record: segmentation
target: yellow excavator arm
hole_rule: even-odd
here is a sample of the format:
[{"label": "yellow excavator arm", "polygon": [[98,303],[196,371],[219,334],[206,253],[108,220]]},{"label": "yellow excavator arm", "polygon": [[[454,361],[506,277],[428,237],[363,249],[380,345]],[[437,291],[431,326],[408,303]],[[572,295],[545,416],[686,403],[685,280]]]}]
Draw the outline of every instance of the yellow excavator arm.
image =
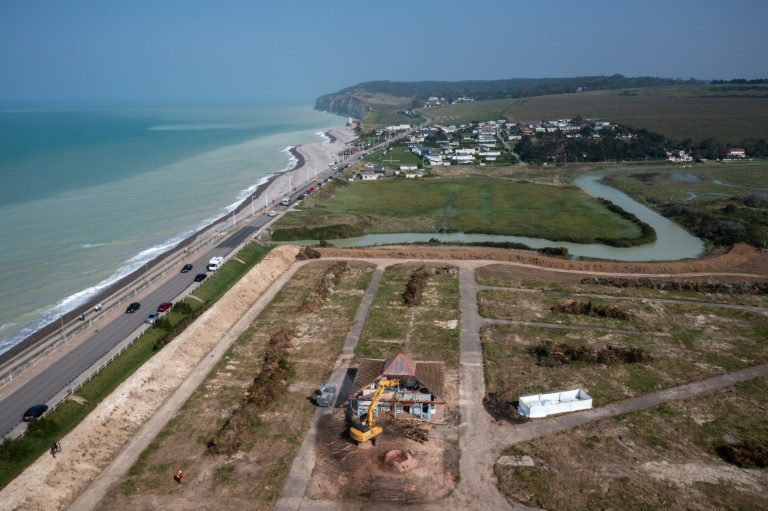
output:
[{"label": "yellow excavator arm", "polygon": [[386,387],[395,386],[400,384],[399,380],[394,379],[392,380],[383,380],[379,381],[377,390],[374,395],[363,423],[352,426],[349,431],[351,438],[359,443],[363,443],[370,439],[375,446],[375,437],[382,432],[382,428],[375,423],[375,412],[378,402]]}]

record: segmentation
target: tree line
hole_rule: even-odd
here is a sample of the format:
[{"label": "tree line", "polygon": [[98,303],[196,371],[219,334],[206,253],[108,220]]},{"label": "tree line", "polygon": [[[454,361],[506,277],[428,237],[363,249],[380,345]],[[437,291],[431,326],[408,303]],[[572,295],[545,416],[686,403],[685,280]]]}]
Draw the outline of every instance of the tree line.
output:
[{"label": "tree line", "polygon": [[414,98],[414,106],[419,106],[429,97],[445,98],[449,101],[462,97],[470,97],[475,100],[518,98],[554,94],[561,94],[610,89],[688,85],[702,82],[692,78],[688,80],[653,77],[626,77],[620,74],[608,76],[590,76],[566,78],[522,78],[499,80],[473,80],[452,82],[440,81],[399,82],[395,81],[377,81],[365,82],[343,89],[338,92],[351,94],[363,92],[388,94],[399,97]]}]

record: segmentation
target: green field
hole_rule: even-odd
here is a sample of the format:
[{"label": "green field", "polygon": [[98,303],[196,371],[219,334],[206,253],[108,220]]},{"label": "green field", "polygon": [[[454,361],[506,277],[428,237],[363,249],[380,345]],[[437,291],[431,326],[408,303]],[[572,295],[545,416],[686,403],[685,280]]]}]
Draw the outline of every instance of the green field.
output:
[{"label": "green field", "polygon": [[311,197],[300,206],[301,210],[286,214],[275,226],[276,238],[285,241],[291,238],[279,237],[280,230],[313,228],[337,225],[350,225],[364,233],[410,232],[434,232],[445,231],[539,237],[550,239],[588,242],[600,239],[636,238],[641,234],[638,226],[612,213],[592,198],[580,192],[567,188],[537,185],[501,179],[459,178],[455,179],[410,179],[347,183],[338,182],[321,190],[316,197]]},{"label": "green field", "polygon": [[730,163],[718,165],[705,165],[665,167],[639,167],[607,177],[606,182],[637,200],[659,211],[698,236],[718,245],[727,245],[737,242],[745,242],[757,247],[768,247],[768,165],[764,162]]},{"label": "green field", "polygon": [[715,138],[724,143],[737,143],[748,138],[768,138],[768,85],[752,90],[735,86],[693,85],[687,86],[611,90],[504,100],[479,101],[429,109],[424,112],[435,118],[435,122],[457,124],[477,120],[505,119],[515,121],[581,117],[598,119],[617,123],[636,129],[645,129],[678,141],[690,138],[695,141]]}]

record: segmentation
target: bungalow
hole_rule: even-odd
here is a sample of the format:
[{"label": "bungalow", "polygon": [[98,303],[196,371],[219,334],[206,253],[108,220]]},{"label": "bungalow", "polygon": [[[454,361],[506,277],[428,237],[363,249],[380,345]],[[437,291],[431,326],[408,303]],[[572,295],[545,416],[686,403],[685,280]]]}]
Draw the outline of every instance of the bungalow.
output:
[{"label": "bungalow", "polygon": [[404,171],[413,171],[417,170],[417,165],[400,165],[399,168],[399,170]]},{"label": "bungalow", "polygon": [[378,385],[380,379],[397,380],[401,382],[396,386],[389,387],[382,395],[374,412],[374,417],[383,412],[389,412],[395,415],[406,414],[428,421],[444,422],[446,410],[444,380],[445,366],[443,362],[423,361],[415,361],[410,357],[400,352],[386,360],[376,359],[361,359],[352,387],[350,402],[350,410],[354,416],[361,417],[367,413]]},{"label": "bungalow", "polygon": [[363,181],[366,181],[375,180],[378,178],[378,174],[377,174],[372,170],[365,170],[360,172],[360,175]]},{"label": "bungalow", "polygon": [[741,148],[731,148],[729,153],[728,154],[729,157],[734,158],[745,158],[746,156],[745,149]]}]

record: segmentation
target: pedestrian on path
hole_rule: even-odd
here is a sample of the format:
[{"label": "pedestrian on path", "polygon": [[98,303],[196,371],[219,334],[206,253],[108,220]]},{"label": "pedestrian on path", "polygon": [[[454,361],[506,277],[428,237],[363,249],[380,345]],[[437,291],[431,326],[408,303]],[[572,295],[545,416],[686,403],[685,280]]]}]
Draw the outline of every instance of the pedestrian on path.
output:
[{"label": "pedestrian on path", "polygon": [[175,481],[179,484],[181,483],[182,477],[182,472],[180,469],[174,477]]},{"label": "pedestrian on path", "polygon": [[68,396],[71,396],[73,392],[71,384],[68,386],[67,392]]},{"label": "pedestrian on path", "polygon": [[54,441],[53,445],[58,453],[62,453],[62,449],[59,441]]},{"label": "pedestrian on path", "polygon": [[50,453],[55,460],[56,457],[57,450],[56,446],[56,442],[54,442],[51,447],[50,449]]}]

